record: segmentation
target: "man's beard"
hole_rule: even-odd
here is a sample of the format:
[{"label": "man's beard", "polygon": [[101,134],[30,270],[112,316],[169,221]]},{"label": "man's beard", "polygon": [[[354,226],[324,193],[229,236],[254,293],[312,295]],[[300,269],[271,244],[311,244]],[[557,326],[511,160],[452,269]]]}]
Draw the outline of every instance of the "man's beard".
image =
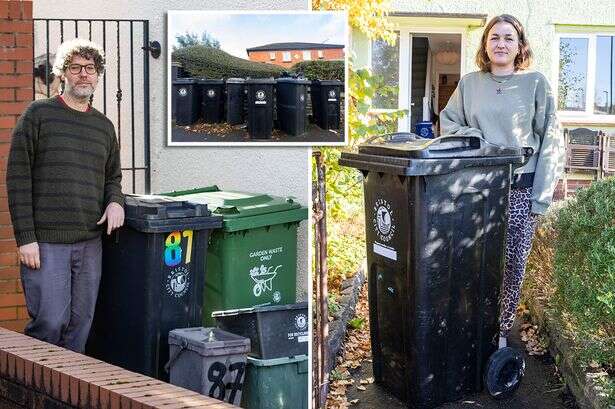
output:
[{"label": "man's beard", "polygon": [[78,99],[88,99],[92,96],[94,92],[94,87],[91,85],[89,83],[87,87],[83,86],[76,86],[71,88],[67,88],[67,92],[71,94],[71,96],[72,96]]}]

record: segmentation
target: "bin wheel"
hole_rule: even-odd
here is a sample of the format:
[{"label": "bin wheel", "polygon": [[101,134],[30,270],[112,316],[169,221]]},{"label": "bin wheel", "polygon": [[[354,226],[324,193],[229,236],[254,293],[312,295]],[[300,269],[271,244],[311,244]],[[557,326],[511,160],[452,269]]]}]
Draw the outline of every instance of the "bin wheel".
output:
[{"label": "bin wheel", "polygon": [[508,347],[504,347],[493,353],[488,360],[486,370],[484,374],[484,383],[490,395],[497,400],[502,400],[511,396],[520,385],[525,369],[525,362],[522,354],[519,350]]}]

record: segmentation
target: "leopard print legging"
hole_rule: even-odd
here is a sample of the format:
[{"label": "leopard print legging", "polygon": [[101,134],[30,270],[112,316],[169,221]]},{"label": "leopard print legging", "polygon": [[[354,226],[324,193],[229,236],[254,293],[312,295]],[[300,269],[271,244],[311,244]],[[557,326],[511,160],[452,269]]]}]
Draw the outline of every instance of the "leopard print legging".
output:
[{"label": "leopard print legging", "polygon": [[514,188],[510,190],[509,203],[509,215],[507,225],[506,254],[506,265],[502,285],[500,303],[500,337],[507,337],[513,325],[520,296],[527,261],[531,248],[533,237],[537,223],[537,216],[531,213],[531,204],[530,199],[532,188]]}]

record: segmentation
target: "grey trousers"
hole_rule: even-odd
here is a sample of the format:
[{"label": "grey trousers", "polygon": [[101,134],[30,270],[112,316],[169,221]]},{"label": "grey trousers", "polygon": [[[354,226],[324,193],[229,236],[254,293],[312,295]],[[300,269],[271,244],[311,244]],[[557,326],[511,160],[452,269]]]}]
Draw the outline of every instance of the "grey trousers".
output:
[{"label": "grey trousers", "polygon": [[84,351],[93,318],[101,274],[102,252],[101,237],[71,244],[39,243],[41,268],[36,271],[21,264],[21,278],[28,312],[32,320],[25,326],[25,334],[39,339],[80,353]]}]

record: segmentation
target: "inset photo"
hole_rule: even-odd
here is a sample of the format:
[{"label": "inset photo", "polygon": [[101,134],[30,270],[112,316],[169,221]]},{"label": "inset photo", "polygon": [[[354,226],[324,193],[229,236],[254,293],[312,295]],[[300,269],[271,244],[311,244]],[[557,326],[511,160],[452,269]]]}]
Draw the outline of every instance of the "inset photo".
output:
[{"label": "inset photo", "polygon": [[315,145],[346,145],[346,64],[348,28],[346,12],[203,11],[168,11],[168,18],[168,145],[182,146],[241,144],[310,146]]}]

